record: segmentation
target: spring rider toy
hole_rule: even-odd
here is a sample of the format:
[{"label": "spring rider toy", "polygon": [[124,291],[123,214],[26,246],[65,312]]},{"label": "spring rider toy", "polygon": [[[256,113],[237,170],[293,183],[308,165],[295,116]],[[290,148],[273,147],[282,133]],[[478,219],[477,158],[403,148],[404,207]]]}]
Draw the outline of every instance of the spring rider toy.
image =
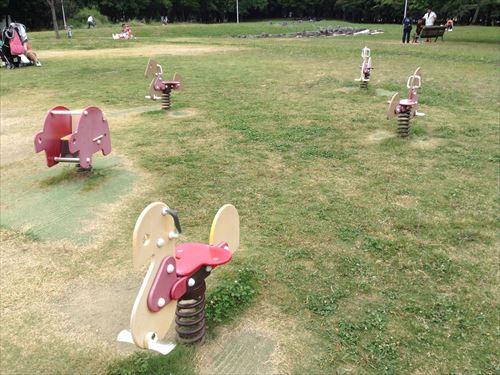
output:
[{"label": "spring rider toy", "polygon": [[365,46],[362,50],[361,56],[363,60],[361,67],[360,65],[361,70],[360,77],[354,80],[361,82],[360,83],[360,88],[363,89],[367,89],[370,78],[371,70],[374,68],[372,67],[371,50],[367,47]]},{"label": "spring rider toy", "polygon": [[111,153],[111,143],[108,123],[104,116],[103,112],[97,107],[88,107],[82,110],[72,111],[63,106],[56,106],[47,112],[42,132],[36,134],[34,141],[34,145],[36,153],[40,152],[44,150],[46,155],[47,165],[51,167],[60,162],[77,163],[81,170],[91,170],[92,154],[102,150],[103,156]]},{"label": "spring rider toy", "polygon": [[183,87],[181,74],[175,73],[171,81],[167,81],[163,80],[163,70],[161,65],[160,65],[154,60],[150,58],[145,71],[145,76],[149,76],[153,77],[149,90],[150,95],[146,96],[147,99],[157,100],[161,99],[162,103],[162,109],[167,110],[171,109],[171,90],[182,90]]},{"label": "spring rider toy", "polygon": [[416,69],[414,74],[409,77],[407,82],[408,94],[408,99],[400,99],[400,93],[395,93],[389,102],[389,106],[387,112],[387,118],[390,119],[397,116],[398,122],[398,136],[404,138],[408,137],[410,130],[410,118],[417,116],[421,117],[426,115],[425,114],[417,111],[418,103],[417,89],[421,88],[422,78],[421,68],[420,67]]},{"label": "spring rider toy", "polygon": [[124,330],[119,333],[117,341],[133,343],[141,348],[154,350],[166,355],[175,347],[175,343],[161,342],[169,330],[174,320],[176,324],[177,341],[184,343],[195,343],[204,341],[205,329],[205,278],[210,275],[214,268],[230,261],[233,253],[239,247],[239,214],[233,205],[227,204],[220,208],[212,223],[208,244],[196,243],[185,243],[175,247],[175,240],[179,238],[181,227],[177,213],[161,202],[155,202],[146,207],[139,216],[133,232],[133,267],[138,268],[149,262],[149,267],[132,309],[130,324],[130,331]]}]

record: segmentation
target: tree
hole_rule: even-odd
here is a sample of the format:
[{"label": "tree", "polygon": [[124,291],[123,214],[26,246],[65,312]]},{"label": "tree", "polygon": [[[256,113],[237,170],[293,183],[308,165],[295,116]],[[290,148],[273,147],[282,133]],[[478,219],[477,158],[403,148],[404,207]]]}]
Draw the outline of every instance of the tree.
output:
[{"label": "tree", "polygon": [[55,0],[46,0],[50,8],[52,16],[52,20],[54,29],[56,35],[56,39],[60,39],[60,35],[58,27],[56,12],[55,7]]},{"label": "tree", "polygon": [[252,9],[256,9],[261,10],[265,8],[268,4],[268,0],[240,0],[239,3],[239,10],[240,14],[246,14]]},{"label": "tree", "polygon": [[[404,10],[405,0],[239,0],[239,12],[249,18],[259,19],[289,16],[290,12],[295,17],[306,17],[329,18],[366,22],[401,22]],[[235,19],[235,8],[236,0],[68,0],[65,4],[66,15],[71,18],[84,8],[92,8],[114,21],[134,19],[158,19],[163,15],[168,15],[171,20],[187,21],[218,22]],[[438,22],[445,21],[447,17],[458,17],[461,24],[476,23],[490,24],[500,18],[500,0],[408,0],[409,14],[413,17],[422,17],[427,6],[432,6],[439,18]],[[57,37],[59,37],[57,18],[60,14],[60,0],[0,0],[0,13],[11,15],[13,20],[25,24],[31,30],[47,28],[52,24]],[[47,13],[47,4],[51,9]]]},{"label": "tree", "polygon": [[475,7],[475,11],[473,17],[471,21],[471,24],[475,24],[477,21],[478,16],[481,8],[488,7],[492,7],[496,5],[498,12],[498,9],[499,1],[491,0],[478,0],[480,1],[476,1]]}]

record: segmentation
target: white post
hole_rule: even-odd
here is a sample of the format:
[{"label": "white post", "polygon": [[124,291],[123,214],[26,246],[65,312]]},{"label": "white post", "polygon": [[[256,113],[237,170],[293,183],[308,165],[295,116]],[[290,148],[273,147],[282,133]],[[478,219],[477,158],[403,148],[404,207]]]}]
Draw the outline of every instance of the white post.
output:
[{"label": "white post", "polygon": [[407,12],[408,0],[405,0],[404,16],[404,18],[406,18]]},{"label": "white post", "polygon": [[67,29],[66,19],[65,17],[65,13],[64,9],[63,0],[61,0],[62,12],[63,19],[64,29]]},{"label": "white post", "polygon": [[237,22],[239,25],[239,4],[238,0],[236,0],[236,8]]}]

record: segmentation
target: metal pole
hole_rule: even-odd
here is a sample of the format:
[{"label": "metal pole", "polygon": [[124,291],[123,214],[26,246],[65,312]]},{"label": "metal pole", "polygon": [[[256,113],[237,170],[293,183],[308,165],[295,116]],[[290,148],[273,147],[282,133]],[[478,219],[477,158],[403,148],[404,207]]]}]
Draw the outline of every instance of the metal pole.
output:
[{"label": "metal pole", "polygon": [[67,27],[65,15],[63,0],[61,0],[62,12],[64,27],[65,31],[67,28]]},{"label": "metal pole", "polygon": [[408,0],[405,0],[404,16],[404,18],[406,18],[407,12]]},{"label": "metal pole", "polygon": [[239,4],[238,0],[236,0],[236,8],[237,22],[239,25]]}]

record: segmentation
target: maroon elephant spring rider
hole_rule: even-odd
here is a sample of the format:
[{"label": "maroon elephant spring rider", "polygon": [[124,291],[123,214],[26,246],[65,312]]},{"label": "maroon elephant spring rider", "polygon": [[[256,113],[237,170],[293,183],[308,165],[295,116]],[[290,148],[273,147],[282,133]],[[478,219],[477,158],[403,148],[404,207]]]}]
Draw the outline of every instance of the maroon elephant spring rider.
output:
[{"label": "maroon elephant spring rider", "polygon": [[44,122],[43,131],[37,134],[34,139],[34,146],[37,153],[44,150],[46,155],[47,164],[49,168],[61,162],[72,163],[76,163],[81,171],[91,171],[92,155],[100,150],[104,156],[111,152],[111,144],[108,123],[104,116],[103,112],[97,107],[88,107],[82,110],[75,111],[71,111],[67,108],[62,106],[57,106],[48,111]]},{"label": "maroon elephant spring rider", "polygon": [[146,96],[147,99],[158,100],[162,100],[162,109],[167,110],[171,109],[171,94],[172,90],[182,90],[182,76],[176,72],[171,80],[163,80],[163,71],[162,66],[152,59],[149,59],[145,72],[145,76],[149,76],[153,77],[149,91],[150,95]]}]

